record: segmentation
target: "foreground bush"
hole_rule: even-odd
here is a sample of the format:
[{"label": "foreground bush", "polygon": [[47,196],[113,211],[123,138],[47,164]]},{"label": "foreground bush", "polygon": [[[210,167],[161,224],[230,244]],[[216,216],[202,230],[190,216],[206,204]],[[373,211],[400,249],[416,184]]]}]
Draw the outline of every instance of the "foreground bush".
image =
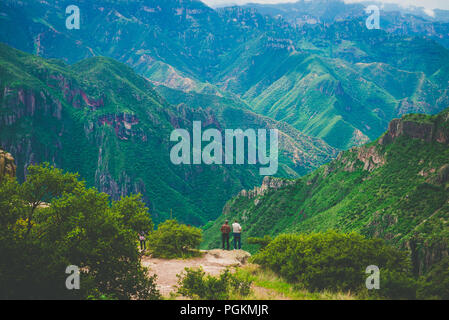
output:
[{"label": "foreground bush", "polygon": [[168,258],[168,259],[177,258],[185,258],[198,254],[197,248],[201,242],[202,238],[202,231],[198,228],[185,225],[179,223],[175,220],[168,220],[159,225],[157,230],[151,233],[148,238],[149,248],[153,257]]},{"label": "foreground bush", "polygon": [[253,244],[261,246],[260,247],[260,249],[263,249],[273,240],[271,236],[267,235],[266,234],[263,238],[261,237],[250,237],[247,239],[247,243],[249,244]]},{"label": "foreground bush", "polygon": [[420,279],[419,284],[418,294],[418,298],[423,299],[436,299],[449,300],[449,257],[445,257],[438,263],[433,266],[429,272]]},{"label": "foreground bush", "polygon": [[[155,299],[160,297],[156,288],[154,278],[147,277],[147,271],[141,265],[136,242],[137,232],[141,230],[151,230],[153,226],[147,209],[138,196],[126,197],[119,201],[110,201],[109,196],[94,189],[87,189],[77,176],[46,165],[29,167],[27,179],[22,185],[15,180],[7,179],[0,181],[0,271],[0,299],[92,299],[106,297],[110,299]],[[69,264],[80,267],[80,290],[68,290],[65,285],[68,275],[64,272]]]},{"label": "foreground bush", "polygon": [[237,277],[234,275],[227,269],[221,273],[217,278],[210,275],[206,275],[201,267],[197,269],[186,268],[184,273],[178,276],[178,293],[186,297],[193,299],[218,300],[228,300],[232,296],[242,297],[250,295],[251,281]]},{"label": "foreground bush", "polygon": [[[289,281],[301,284],[306,289],[314,291],[327,289],[337,291],[366,291],[365,282],[368,276],[365,272],[367,266],[372,265],[378,266],[381,272],[381,289],[385,287],[385,294],[394,294],[401,295],[405,298],[413,298],[413,284],[408,276],[409,264],[405,253],[387,245],[380,239],[367,239],[356,233],[344,234],[330,231],[325,233],[301,234],[297,235],[289,234],[280,235],[252,258],[255,263],[272,270]],[[391,280],[400,279],[400,281],[384,281],[391,278]],[[393,273],[395,277],[390,277]]]}]

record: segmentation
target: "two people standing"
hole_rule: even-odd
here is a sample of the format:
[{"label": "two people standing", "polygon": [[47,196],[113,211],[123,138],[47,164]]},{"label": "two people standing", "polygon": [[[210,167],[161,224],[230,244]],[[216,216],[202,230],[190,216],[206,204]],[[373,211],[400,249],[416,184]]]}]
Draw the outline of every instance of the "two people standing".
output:
[{"label": "two people standing", "polygon": [[[233,240],[234,244],[234,249],[241,249],[241,233],[242,229],[240,225],[236,219],[232,225]],[[225,250],[225,242],[227,246],[226,247],[228,251],[229,249],[229,236],[231,232],[231,227],[228,220],[226,220],[224,224],[221,226],[222,240],[222,249]]]},{"label": "two people standing", "polygon": [[[221,226],[222,240],[222,249],[225,250],[225,243],[226,245],[226,250],[230,249],[229,241],[229,237],[232,230],[233,238],[234,250],[241,249],[241,234],[242,228],[236,219],[231,227],[228,220]],[[140,247],[141,251],[146,251],[146,241],[145,232],[141,231],[138,235],[140,243]]]}]

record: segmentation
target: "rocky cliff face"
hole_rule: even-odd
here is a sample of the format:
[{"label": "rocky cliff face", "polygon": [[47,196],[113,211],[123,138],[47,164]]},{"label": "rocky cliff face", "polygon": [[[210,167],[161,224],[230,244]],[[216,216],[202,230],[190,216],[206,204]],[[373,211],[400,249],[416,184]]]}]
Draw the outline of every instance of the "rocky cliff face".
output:
[{"label": "rocky cliff face", "polygon": [[[354,172],[358,166],[359,161],[362,163],[363,169],[370,172],[376,169],[385,164],[386,161],[383,155],[378,152],[376,146],[366,147],[368,146],[363,146],[359,147],[353,147],[350,151],[357,156],[351,159],[347,157],[343,157],[343,152],[338,156],[337,161],[341,162],[344,166],[344,171],[349,172]],[[329,172],[329,168],[327,167],[324,173],[326,176]]]},{"label": "rocky cliff face", "polygon": [[11,154],[4,151],[0,149],[0,181],[6,176],[10,177],[14,177],[16,172],[16,168],[15,161]]},{"label": "rocky cliff face", "polygon": [[[449,129],[446,124],[449,122],[449,113],[442,113],[437,116],[431,117],[425,116],[413,118],[414,115],[406,116],[401,119],[395,119],[390,122],[388,130],[379,140],[377,144],[384,146],[393,142],[400,137],[406,137],[414,139],[419,139],[429,143],[435,142],[445,144],[449,144]],[[357,160],[361,161],[363,165],[363,170],[372,171],[385,164],[385,156],[378,152],[378,148],[375,146],[352,147],[351,152],[356,153]],[[352,172],[356,169],[356,160],[351,161],[340,156],[336,159],[345,164],[345,171]]]},{"label": "rocky cliff face", "polygon": [[238,196],[241,196],[246,197],[250,199],[265,195],[266,193],[270,191],[274,191],[289,185],[293,184],[295,182],[292,180],[282,179],[269,176],[265,176],[263,180],[262,185],[259,187],[256,186],[253,190],[241,190]]},{"label": "rocky cliff face", "polygon": [[394,119],[390,122],[388,130],[384,136],[379,139],[379,144],[385,145],[390,143],[400,136],[405,136],[411,138],[420,139],[429,143],[434,142],[448,144],[449,140],[449,129],[447,125],[449,118],[449,113],[446,112],[434,117],[433,122],[431,117],[427,117],[413,118],[413,116],[407,116],[401,119]]}]

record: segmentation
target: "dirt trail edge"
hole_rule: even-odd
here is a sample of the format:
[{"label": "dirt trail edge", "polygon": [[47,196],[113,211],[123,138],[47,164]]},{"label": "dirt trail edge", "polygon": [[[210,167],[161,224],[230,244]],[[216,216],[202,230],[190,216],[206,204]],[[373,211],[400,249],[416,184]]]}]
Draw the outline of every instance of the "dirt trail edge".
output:
[{"label": "dirt trail edge", "polygon": [[192,268],[201,266],[207,274],[210,274],[215,276],[221,273],[221,271],[231,266],[240,266],[245,264],[250,255],[248,252],[241,250],[234,250],[228,251],[217,249],[212,250],[202,250],[204,256],[190,259],[162,259],[147,257],[142,257],[142,265],[148,268],[151,275],[156,274],[157,276],[157,285],[162,295],[169,296],[170,292],[175,292],[178,279],[175,275],[182,273],[186,267]]}]

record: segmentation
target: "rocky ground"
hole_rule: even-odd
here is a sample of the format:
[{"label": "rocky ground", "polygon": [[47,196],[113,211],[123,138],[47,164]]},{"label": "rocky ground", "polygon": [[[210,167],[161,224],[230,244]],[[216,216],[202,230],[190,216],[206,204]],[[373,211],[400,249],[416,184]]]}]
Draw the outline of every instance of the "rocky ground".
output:
[{"label": "rocky ground", "polygon": [[192,268],[201,266],[205,272],[214,276],[219,274],[228,267],[244,265],[250,256],[248,252],[241,250],[233,250],[229,251],[217,249],[213,250],[204,250],[202,257],[187,259],[162,259],[147,257],[142,257],[142,265],[150,269],[150,274],[156,274],[158,287],[162,295],[169,296],[171,292],[175,293],[178,279],[175,275],[182,273],[186,267]]}]

